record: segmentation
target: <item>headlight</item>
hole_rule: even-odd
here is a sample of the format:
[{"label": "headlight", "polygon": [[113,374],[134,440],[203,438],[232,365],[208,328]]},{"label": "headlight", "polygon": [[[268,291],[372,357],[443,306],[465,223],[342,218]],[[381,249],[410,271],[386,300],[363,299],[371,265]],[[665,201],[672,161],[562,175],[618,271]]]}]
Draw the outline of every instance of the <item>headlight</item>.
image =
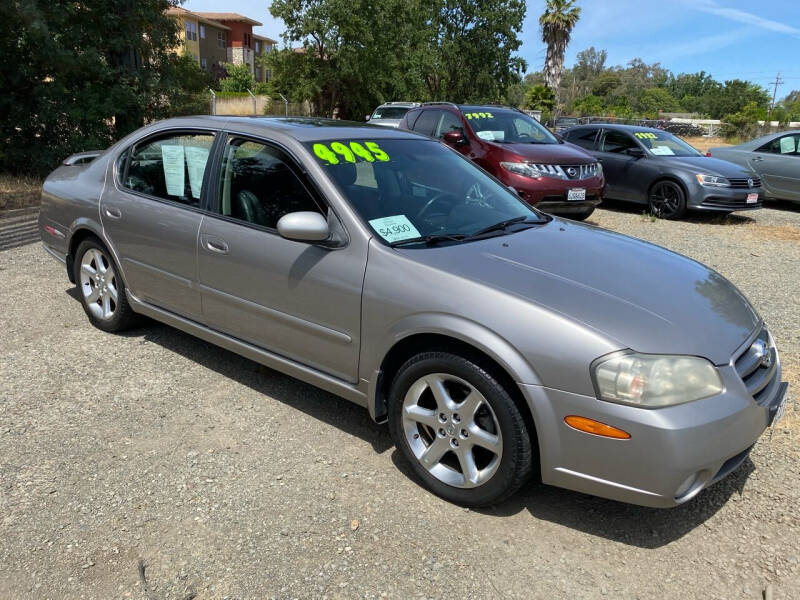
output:
[{"label": "headlight", "polygon": [[598,162],[596,164],[595,162],[596,168],[595,174],[598,178],[599,177],[603,175],[603,168],[602,163]]},{"label": "headlight", "polygon": [[562,169],[559,165],[543,164],[533,164],[522,162],[500,162],[501,167],[510,172],[533,178],[539,178],[546,177],[558,179],[569,179]]},{"label": "headlight", "polygon": [[706,359],[690,356],[652,355],[626,352],[599,359],[593,363],[592,375],[598,397],[602,400],[648,408],[669,406],[701,399],[722,393],[724,388],[716,367]]},{"label": "headlight", "polygon": [[697,174],[696,176],[698,181],[701,185],[713,187],[730,187],[730,181],[724,177],[705,174]]}]

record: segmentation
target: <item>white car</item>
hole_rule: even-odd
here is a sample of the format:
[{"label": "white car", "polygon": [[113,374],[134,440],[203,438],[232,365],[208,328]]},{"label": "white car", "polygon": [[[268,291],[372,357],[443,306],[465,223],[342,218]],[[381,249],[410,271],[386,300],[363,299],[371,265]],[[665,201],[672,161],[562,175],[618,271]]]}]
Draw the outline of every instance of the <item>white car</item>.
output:
[{"label": "white car", "polygon": [[366,116],[366,120],[371,124],[395,128],[397,128],[405,115],[410,109],[421,105],[419,102],[387,102],[376,108],[372,114]]}]

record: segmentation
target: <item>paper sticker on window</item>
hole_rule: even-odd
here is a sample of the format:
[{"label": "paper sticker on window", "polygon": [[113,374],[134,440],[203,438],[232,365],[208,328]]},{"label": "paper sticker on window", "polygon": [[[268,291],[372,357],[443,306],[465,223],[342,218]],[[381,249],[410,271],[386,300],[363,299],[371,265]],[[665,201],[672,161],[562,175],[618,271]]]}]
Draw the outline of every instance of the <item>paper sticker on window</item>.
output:
[{"label": "paper sticker on window", "polygon": [[490,130],[476,131],[476,135],[480,138],[484,140],[491,141],[497,141],[501,142],[505,140],[504,139],[505,132],[501,130],[494,131]]},{"label": "paper sticker on window", "polygon": [[370,220],[369,223],[378,234],[389,243],[412,238],[421,237],[418,231],[405,215],[396,215],[393,216]]},{"label": "paper sticker on window", "polygon": [[793,153],[796,151],[795,140],[794,136],[787,136],[780,139],[780,153],[783,154]]},{"label": "paper sticker on window", "polygon": [[192,197],[196,199],[200,197],[205,168],[209,155],[209,148],[189,146],[185,147],[185,155]]},{"label": "paper sticker on window", "polygon": [[184,148],[182,145],[161,145],[162,157],[162,161],[165,179],[167,195],[180,197],[184,197],[185,189]]},{"label": "paper sticker on window", "polygon": [[673,151],[670,147],[666,146],[654,146],[649,150],[655,155],[660,155],[665,156],[674,155]]}]

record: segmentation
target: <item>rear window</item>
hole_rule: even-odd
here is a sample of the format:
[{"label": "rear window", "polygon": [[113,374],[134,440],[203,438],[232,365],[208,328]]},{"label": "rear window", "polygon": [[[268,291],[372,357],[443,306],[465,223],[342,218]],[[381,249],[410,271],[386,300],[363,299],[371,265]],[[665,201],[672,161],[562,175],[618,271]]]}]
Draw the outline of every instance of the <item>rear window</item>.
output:
[{"label": "rear window", "polygon": [[402,119],[409,110],[409,107],[396,107],[393,106],[389,107],[378,107],[374,112],[371,119]]}]

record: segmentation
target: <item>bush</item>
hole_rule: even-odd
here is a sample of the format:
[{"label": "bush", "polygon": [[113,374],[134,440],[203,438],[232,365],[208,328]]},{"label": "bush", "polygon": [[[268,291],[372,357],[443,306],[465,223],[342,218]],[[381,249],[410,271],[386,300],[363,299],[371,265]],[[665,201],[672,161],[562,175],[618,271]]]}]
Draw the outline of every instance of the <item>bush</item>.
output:
[{"label": "bush", "polygon": [[256,82],[248,64],[226,64],[225,68],[228,76],[220,80],[220,89],[224,92],[246,92],[253,89]]}]

